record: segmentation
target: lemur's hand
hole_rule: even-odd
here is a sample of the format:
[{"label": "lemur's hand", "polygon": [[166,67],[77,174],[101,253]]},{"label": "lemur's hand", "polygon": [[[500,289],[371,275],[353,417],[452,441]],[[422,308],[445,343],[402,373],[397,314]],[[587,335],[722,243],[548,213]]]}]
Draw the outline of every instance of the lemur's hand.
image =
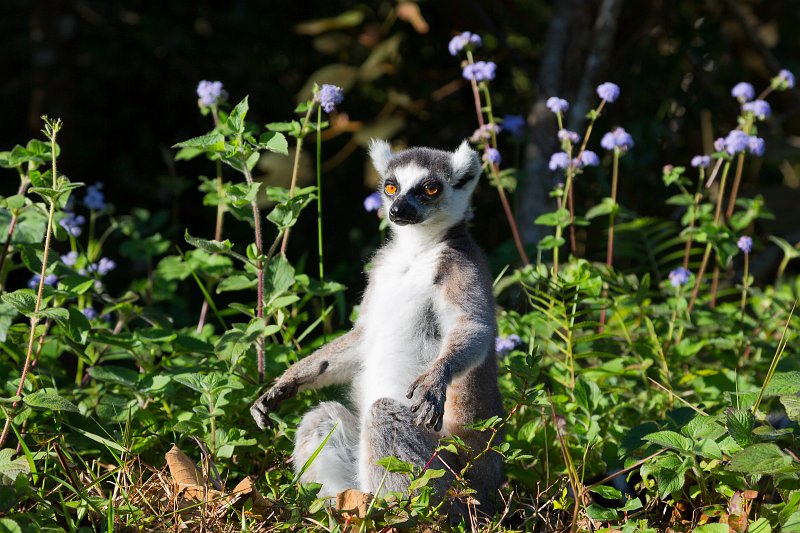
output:
[{"label": "lemur's hand", "polygon": [[272,411],[276,410],[282,401],[296,395],[298,387],[295,381],[287,381],[283,382],[279,381],[259,398],[250,408],[251,414],[259,427],[263,429],[271,426],[271,422],[268,415]]},{"label": "lemur's hand", "polygon": [[442,429],[446,394],[447,382],[442,376],[434,372],[428,372],[418,377],[411,385],[407,392],[407,398],[411,399],[416,392],[418,400],[411,408],[412,412],[417,413],[414,424],[437,432]]}]

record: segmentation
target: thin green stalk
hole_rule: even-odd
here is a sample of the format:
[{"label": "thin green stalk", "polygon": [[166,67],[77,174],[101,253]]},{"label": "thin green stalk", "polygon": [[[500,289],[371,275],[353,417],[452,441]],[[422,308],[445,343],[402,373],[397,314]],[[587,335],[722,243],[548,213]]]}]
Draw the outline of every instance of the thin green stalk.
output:
[{"label": "thin green stalk", "polygon": [[[32,359],[34,343],[36,336],[36,327],[39,321],[39,316],[43,295],[43,289],[47,270],[50,245],[55,213],[56,199],[52,198],[50,202],[42,261],[42,266],[34,311],[31,320],[31,325],[26,356],[17,390],[15,396],[21,396]],[[45,127],[44,131],[49,138],[51,146],[51,159],[52,185],[53,189],[57,189],[56,137],[62,126],[60,119],[51,120],[44,115]],[[7,438],[12,416],[9,412],[3,431],[0,435],[0,449]],[[18,402],[14,402],[11,409],[16,408]]]},{"label": "thin green stalk", "polygon": [[[318,240],[319,279],[321,283],[324,278],[323,253],[322,228],[322,204],[321,181],[321,148],[322,142],[321,135],[322,107],[318,105],[317,110],[316,139],[316,169],[317,191],[317,218]],[[324,298],[323,300],[323,309],[324,307]]]},{"label": "thin green stalk", "polygon": [[778,364],[788,343],[787,336],[788,329],[797,304],[797,300],[795,300],[786,322],[774,356],[757,399],[752,409],[752,414],[756,414],[763,398],[764,391],[765,391],[774,374]]},{"label": "thin green stalk", "polygon": [[749,253],[745,251],[744,258],[743,285],[740,305],[741,317],[740,319],[742,323],[744,322],[746,299],[748,290],[749,282]]},{"label": "thin green stalk", "polygon": [[[289,197],[293,199],[296,186],[297,179],[299,172],[299,163],[304,137],[306,134],[311,113],[314,106],[309,104],[305,115],[300,126],[300,131],[297,136],[297,141],[295,149],[295,154],[289,193]],[[285,256],[290,232],[288,228],[287,229],[283,236],[280,249],[281,255]]]},{"label": "thin green stalk", "polygon": [[612,179],[612,185],[611,196],[614,208],[609,215],[609,225],[607,247],[607,254],[606,263],[608,267],[612,267],[613,261],[613,253],[614,231],[617,202],[618,172],[620,148],[615,146],[613,156]]}]

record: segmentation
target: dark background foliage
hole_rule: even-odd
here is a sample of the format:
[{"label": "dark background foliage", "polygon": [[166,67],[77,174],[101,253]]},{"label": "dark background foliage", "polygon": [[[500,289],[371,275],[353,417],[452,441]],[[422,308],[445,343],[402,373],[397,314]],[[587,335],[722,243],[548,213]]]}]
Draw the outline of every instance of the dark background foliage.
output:
[{"label": "dark background foliage", "polygon": [[[222,80],[234,103],[250,94],[251,120],[263,123],[286,119],[311,81],[332,82],[346,87],[346,99],[324,146],[326,230],[329,273],[347,283],[357,283],[362,275],[347,263],[366,257],[378,238],[374,218],[361,209],[361,200],[373,187],[363,148],[368,136],[390,137],[398,143],[452,147],[474,130],[475,122],[471,93],[460,77],[459,61],[447,53],[447,41],[457,31],[472,30],[485,37],[478,58],[497,61],[499,74],[492,86],[496,113],[533,114],[536,103],[552,95],[541,89],[542,68],[552,68],[544,41],[555,16],[553,1],[436,1],[416,3],[428,27],[414,27],[393,2],[138,2],[9,0],[2,3],[4,76],[0,80],[4,119],[0,125],[0,148],[7,149],[39,131],[41,113],[64,118],[62,170],[75,181],[102,182],[118,214],[140,206],[169,214],[165,232],[180,242],[184,227],[199,235],[213,234],[213,209],[201,209],[195,176],[213,171],[205,162],[173,163],[171,145],[212,126],[196,109],[195,88],[199,79]],[[659,180],[663,164],[687,164],[692,155],[710,151],[710,142],[736,125],[737,102],[729,96],[730,86],[744,79],[763,89],[780,67],[800,73],[800,39],[796,36],[800,13],[794,0],[624,1],[609,53],[604,56],[599,79],[619,83],[624,95],[597,125],[601,132],[620,124],[633,134],[637,144],[633,156],[624,158],[620,203],[642,214],[650,213],[666,193]],[[799,226],[797,160],[800,100],[797,89],[772,97],[775,116],[759,133],[768,141],[762,168],[752,167],[744,182],[743,195],[764,194],[778,221],[770,230],[790,238]],[[586,55],[598,42],[591,32],[602,5],[599,1],[571,2],[566,51],[559,64],[561,96],[573,102],[586,70]],[[486,183],[477,196],[476,232],[485,249],[495,250],[500,260],[514,260],[497,197]],[[608,193],[607,172],[599,170],[586,173],[577,185],[579,213]],[[504,166],[520,165],[533,144],[547,147],[549,142],[530,138],[528,146],[512,144],[503,136]],[[306,215],[292,243],[294,258],[313,248],[313,217]],[[285,183],[290,173],[290,158],[274,159],[258,169],[267,179]],[[304,22],[343,15],[320,30]],[[302,175],[312,178],[312,158],[307,159]],[[518,176],[522,179],[552,181],[553,176]],[[17,185],[10,179],[2,186],[4,195]],[[533,219],[522,219],[523,232]]]}]

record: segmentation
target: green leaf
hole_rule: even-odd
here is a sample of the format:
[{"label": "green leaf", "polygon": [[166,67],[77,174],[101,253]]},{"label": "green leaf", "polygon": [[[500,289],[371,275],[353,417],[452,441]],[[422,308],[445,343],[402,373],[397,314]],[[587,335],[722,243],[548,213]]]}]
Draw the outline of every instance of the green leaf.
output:
[{"label": "green leaf", "polygon": [[622,498],[622,493],[617,489],[613,487],[602,485],[599,486],[589,487],[589,490],[594,493],[599,495],[603,498],[613,500]]},{"label": "green leaf", "polygon": [[84,276],[76,275],[69,275],[59,280],[58,285],[59,290],[70,293],[71,296],[77,296],[85,293],[93,288],[95,280]]},{"label": "green leaf", "polygon": [[783,239],[776,236],[770,236],[769,239],[780,247],[783,252],[785,256],[791,259],[795,258],[800,257],[800,250],[793,246],[787,241]]},{"label": "green leaf", "polygon": [[733,456],[730,461],[727,467],[728,470],[750,474],[774,474],[799,470],[798,466],[793,464],[792,458],[786,454],[776,445],[772,443],[758,443],[747,447]]},{"label": "green leaf", "polygon": [[589,209],[584,217],[590,220],[600,216],[605,216],[619,211],[619,206],[611,197],[606,197],[598,204]]},{"label": "green leaf", "polygon": [[95,366],[88,369],[89,376],[98,381],[118,384],[127,387],[134,388],[138,385],[139,373],[133,370],[127,368],[111,365],[104,365],[102,366]]},{"label": "green leaf", "polygon": [[13,484],[19,474],[26,475],[30,473],[30,466],[26,458],[22,456],[12,459],[15,452],[10,448],[0,449],[0,485],[9,485]]},{"label": "green leaf", "polygon": [[421,476],[411,482],[409,486],[409,492],[412,492],[420,488],[428,485],[431,480],[443,477],[445,474],[445,469],[438,469],[428,468]]},{"label": "green leaf", "polygon": [[57,394],[40,390],[24,396],[23,401],[28,406],[35,408],[57,411],[63,411],[80,412],[76,405],[70,401]]},{"label": "green leaf", "polygon": [[568,210],[564,208],[562,208],[552,212],[543,214],[537,217],[534,222],[535,224],[549,226],[561,226],[563,227],[569,224],[570,218],[570,214]]},{"label": "green leaf", "polygon": [[28,316],[33,314],[36,305],[37,295],[32,289],[20,289],[13,292],[4,294],[2,296],[2,300],[6,303],[11,305],[19,312]]},{"label": "green leaf", "polygon": [[281,295],[293,286],[295,279],[295,272],[293,267],[284,256],[280,255],[272,258],[265,268],[265,293],[267,301],[271,301]]},{"label": "green leaf", "polygon": [[[0,518],[0,533],[23,533],[23,531],[19,524],[10,518]],[[5,484],[1,482],[3,480],[0,480],[0,485]],[[2,467],[0,465],[0,470]]]},{"label": "green leaf", "polygon": [[715,417],[698,414],[684,426],[681,430],[683,434],[694,440],[705,439],[710,439],[715,440],[725,433],[725,428],[717,421]]},{"label": "green leaf", "polygon": [[156,268],[155,273],[158,278],[168,281],[180,281],[185,279],[191,275],[191,267],[185,262],[181,256],[167,256],[160,260]]},{"label": "green leaf", "polygon": [[800,393],[800,371],[790,371],[786,372],[776,372],[771,379],[764,392],[764,396],[768,397],[773,396],[780,396]]},{"label": "green leaf", "polygon": [[249,109],[248,97],[246,96],[237,104],[228,117],[226,125],[233,131],[240,134],[244,132],[244,120]]},{"label": "green leaf", "polygon": [[684,452],[693,452],[693,445],[692,440],[672,431],[659,431],[646,436],[643,439],[663,447]]},{"label": "green leaf", "polygon": [[547,250],[556,248],[562,246],[566,242],[564,238],[557,238],[552,235],[548,235],[541,239],[537,247],[541,250]]},{"label": "green leaf", "polygon": [[256,287],[257,283],[257,278],[242,274],[241,274],[228,277],[222,280],[215,290],[218,293],[250,289]]},{"label": "green leaf", "polygon": [[194,148],[202,151],[219,152],[225,151],[224,136],[220,133],[215,131],[210,133],[181,142],[173,145],[173,148]]},{"label": "green leaf", "polygon": [[284,155],[288,155],[288,144],[285,136],[281,133],[274,131],[266,132],[260,135],[259,140],[258,147],[267,150]]},{"label": "green leaf", "polygon": [[391,473],[395,473],[412,474],[414,470],[413,464],[401,460],[393,456],[389,456],[380,459],[375,463],[379,466],[381,466]]},{"label": "green leaf", "polygon": [[752,443],[753,428],[755,421],[755,415],[749,410],[745,410],[735,409],[731,407],[726,410],[726,425],[728,432],[737,444],[744,448]]},{"label": "green leaf", "polygon": [[75,307],[70,307],[68,313],[68,320],[61,326],[64,327],[68,337],[72,340],[81,344],[86,344],[88,337],[88,335],[91,329],[91,324],[85,315]]},{"label": "green leaf", "polygon": [[607,521],[612,521],[617,520],[618,516],[618,512],[614,509],[609,509],[601,506],[597,504],[590,504],[585,510],[587,515],[592,519],[596,520]]},{"label": "green leaf", "polygon": [[[747,529],[747,533],[772,533],[772,528],[769,522],[766,518],[762,517],[751,523]],[[787,531],[785,528],[781,531]]]},{"label": "green leaf", "polygon": [[232,243],[228,240],[221,241],[200,239],[200,238],[193,237],[189,234],[187,229],[184,236],[186,242],[189,244],[209,253],[228,253],[233,247]]},{"label": "green leaf", "polygon": [[4,302],[0,302],[0,343],[4,343],[6,340],[8,331],[11,325],[18,314],[17,310],[11,304]]},{"label": "green leaf", "polygon": [[693,533],[729,533],[730,529],[727,524],[719,523],[712,523],[710,524],[706,524],[699,526],[693,530]]},{"label": "green leaf", "polygon": [[[48,218],[39,208],[33,206],[24,209],[18,216],[12,237],[12,244],[34,244],[40,246],[46,230]],[[7,236],[9,230],[12,217],[11,213],[5,210],[0,210],[0,235]]]},{"label": "green leaf", "polygon": [[794,422],[800,421],[800,397],[792,395],[793,396],[784,396],[780,397],[780,401],[784,406],[788,418]]}]

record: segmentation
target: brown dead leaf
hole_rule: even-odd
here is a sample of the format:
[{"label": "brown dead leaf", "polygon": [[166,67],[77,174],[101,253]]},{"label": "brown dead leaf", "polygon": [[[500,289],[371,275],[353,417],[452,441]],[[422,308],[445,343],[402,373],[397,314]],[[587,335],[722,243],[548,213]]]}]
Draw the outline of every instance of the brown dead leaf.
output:
[{"label": "brown dead leaf", "polygon": [[422,15],[417,3],[413,2],[400,2],[396,8],[396,14],[399,19],[409,22],[417,33],[422,34],[427,34],[430,28],[428,24]]},{"label": "brown dead leaf", "polygon": [[209,489],[204,486],[202,474],[193,461],[174,445],[165,456],[170,473],[172,477],[178,493],[188,497],[204,501],[220,498],[224,494],[218,490]]},{"label": "brown dead leaf", "polygon": [[249,498],[252,500],[252,512],[259,515],[265,515],[272,511],[272,506],[259,492],[255,486],[251,477],[248,476],[235,486],[228,498],[228,505],[238,508]]},{"label": "brown dead leaf", "polygon": [[736,491],[731,497],[729,502],[728,511],[729,514],[727,522],[729,527],[732,532],[743,533],[748,529],[748,502],[742,491]]},{"label": "brown dead leaf", "polygon": [[356,489],[348,489],[337,494],[337,502],[336,507],[346,517],[365,518],[367,510],[372,499],[372,494],[362,492]]}]

